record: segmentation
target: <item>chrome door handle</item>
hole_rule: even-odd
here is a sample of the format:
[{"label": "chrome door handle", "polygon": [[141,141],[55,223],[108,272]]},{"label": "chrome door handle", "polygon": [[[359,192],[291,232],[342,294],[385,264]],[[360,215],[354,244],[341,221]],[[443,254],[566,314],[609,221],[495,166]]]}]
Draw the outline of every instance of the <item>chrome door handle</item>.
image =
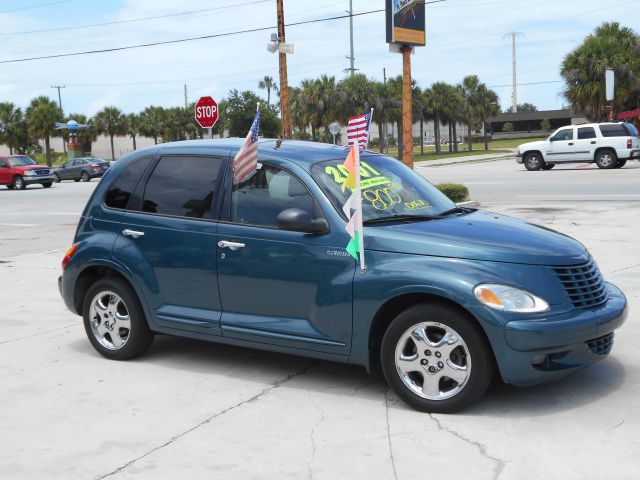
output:
[{"label": "chrome door handle", "polygon": [[219,241],[218,243],[218,247],[221,248],[228,248],[234,251],[244,247],[247,246],[243,243],[227,241]]},{"label": "chrome door handle", "polygon": [[122,231],[123,236],[135,238],[138,238],[144,236],[145,234],[144,232],[131,230],[130,229],[126,229]]}]

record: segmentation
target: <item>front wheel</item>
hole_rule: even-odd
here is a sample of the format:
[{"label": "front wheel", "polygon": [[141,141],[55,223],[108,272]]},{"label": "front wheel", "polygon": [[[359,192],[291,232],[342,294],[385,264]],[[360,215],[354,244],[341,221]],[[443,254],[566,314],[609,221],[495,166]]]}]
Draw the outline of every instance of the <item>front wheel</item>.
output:
[{"label": "front wheel", "polygon": [[52,182],[45,182],[47,183],[42,183],[42,186],[45,188],[50,188],[52,186]]},{"label": "front wheel", "polygon": [[615,168],[618,161],[617,156],[615,152],[611,150],[606,149],[599,151],[596,155],[596,163],[599,168],[604,169],[610,169]]},{"label": "front wheel", "polygon": [[60,183],[61,180],[59,175],[56,173],[54,173],[54,182],[56,183]]},{"label": "front wheel", "polygon": [[13,187],[18,190],[23,190],[26,188],[26,184],[22,176],[15,176],[13,182]]},{"label": "front wheel", "polygon": [[88,173],[85,171],[83,171],[80,178],[82,182],[86,182],[90,181],[90,177]]},{"label": "front wheel", "polygon": [[385,333],[381,349],[382,370],[389,385],[399,397],[418,410],[435,413],[450,413],[461,410],[481,397],[491,382],[494,371],[494,362],[492,353],[485,337],[479,326],[471,319],[457,311],[443,305],[424,303],[410,308],[396,317]]},{"label": "front wheel", "polygon": [[148,327],[144,313],[135,293],[124,281],[108,278],[97,281],[89,288],[85,296],[83,304],[83,316],[85,331],[93,347],[104,357],[115,360],[126,360],[142,354],[152,343],[154,335]]},{"label": "front wheel", "polygon": [[526,155],[524,159],[524,164],[528,171],[536,171],[541,169],[544,165],[544,161],[539,153],[534,152]]}]

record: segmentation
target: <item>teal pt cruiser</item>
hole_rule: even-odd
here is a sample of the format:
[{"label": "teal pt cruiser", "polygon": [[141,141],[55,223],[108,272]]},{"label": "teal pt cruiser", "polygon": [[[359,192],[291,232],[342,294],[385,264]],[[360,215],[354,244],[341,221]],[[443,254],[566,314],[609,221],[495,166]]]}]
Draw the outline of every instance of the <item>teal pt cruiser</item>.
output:
[{"label": "teal pt cruiser", "polygon": [[394,159],[366,151],[360,156],[366,271],[344,250],[350,239],[342,207],[351,193],[343,187],[349,173],[342,164],[347,156],[343,147],[296,141],[259,140],[257,172],[240,184],[233,183],[231,162],[242,143],[241,138],[170,143],[127,154],[107,171],[83,211],[72,248],[63,259],[59,288],[69,310],[83,317],[87,337],[98,352],[109,359],[126,360],[142,353],[150,346],[156,332],[360,365],[371,371],[380,368],[391,388],[412,407],[429,412],[454,412],[481,398],[496,374],[508,384],[527,386],[560,378],[606,357],[612,349],[614,333],[628,315],[624,293],[605,280],[585,246],[568,236],[528,222],[480,210],[458,207],[418,174]]}]

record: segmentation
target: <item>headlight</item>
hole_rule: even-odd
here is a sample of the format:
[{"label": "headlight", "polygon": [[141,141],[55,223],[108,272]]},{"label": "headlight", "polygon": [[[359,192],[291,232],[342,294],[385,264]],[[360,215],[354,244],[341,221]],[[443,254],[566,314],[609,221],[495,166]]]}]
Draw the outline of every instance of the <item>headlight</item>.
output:
[{"label": "headlight", "polygon": [[36,174],[35,171],[31,170],[27,170],[24,172],[25,176],[34,176]]},{"label": "headlight", "polygon": [[510,286],[497,284],[482,284],[475,287],[474,292],[477,299],[485,305],[494,309],[508,312],[527,313],[535,313],[547,311],[549,307],[548,303],[544,300],[528,292]]}]

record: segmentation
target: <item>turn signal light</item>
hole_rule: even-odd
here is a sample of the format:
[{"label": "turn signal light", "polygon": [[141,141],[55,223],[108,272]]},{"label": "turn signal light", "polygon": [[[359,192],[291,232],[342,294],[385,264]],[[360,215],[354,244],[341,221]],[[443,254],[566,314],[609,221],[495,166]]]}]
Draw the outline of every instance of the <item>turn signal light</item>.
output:
[{"label": "turn signal light", "polygon": [[61,263],[62,269],[65,269],[70,260],[77,250],[79,245],[78,243],[72,245],[70,249],[68,250]]}]

